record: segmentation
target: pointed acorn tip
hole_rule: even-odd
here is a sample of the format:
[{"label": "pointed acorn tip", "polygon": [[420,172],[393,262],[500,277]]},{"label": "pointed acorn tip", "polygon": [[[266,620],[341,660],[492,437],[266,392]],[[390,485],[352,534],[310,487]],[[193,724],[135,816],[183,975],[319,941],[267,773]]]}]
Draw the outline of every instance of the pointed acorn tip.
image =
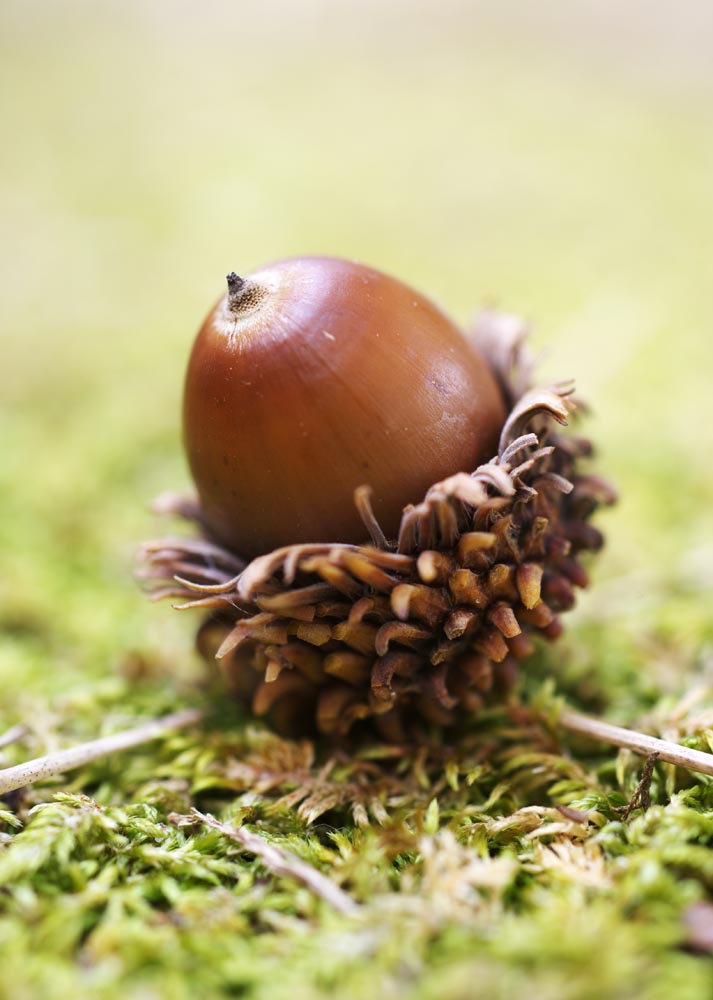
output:
[{"label": "pointed acorn tip", "polygon": [[242,298],[246,283],[246,281],[234,272],[230,272],[226,277],[228,289],[228,305],[231,310],[237,311]]}]

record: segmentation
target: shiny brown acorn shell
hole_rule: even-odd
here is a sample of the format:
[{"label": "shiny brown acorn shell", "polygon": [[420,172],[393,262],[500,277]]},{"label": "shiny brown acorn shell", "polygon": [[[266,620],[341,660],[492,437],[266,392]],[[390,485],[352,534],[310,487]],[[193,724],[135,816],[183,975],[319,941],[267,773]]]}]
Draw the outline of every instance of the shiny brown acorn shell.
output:
[{"label": "shiny brown acorn shell", "polygon": [[504,402],[490,368],[460,330],[431,300],[397,279],[358,262],[326,257],[304,257],[276,262],[244,278],[229,274],[229,288],[206,318],[194,343],[186,374],[183,409],[184,445],[201,506],[201,517],[213,539],[249,560],[284,545],[328,539],[357,544],[364,540],[364,526],[352,501],[354,490],[366,481],[373,487],[372,507],[387,535],[397,534],[404,504],[422,497],[431,484],[458,469],[471,469],[493,455],[505,413]]},{"label": "shiny brown acorn shell", "polygon": [[[523,345],[525,327],[512,317],[484,313],[472,334],[498,379],[510,409],[502,428],[496,457],[469,474],[460,471],[430,487],[422,501],[403,510],[398,539],[386,539],[373,513],[368,488],[356,490],[355,503],[371,541],[367,544],[295,544],[246,562],[205,535],[194,540],[164,539],[143,545],[141,575],[153,585],[152,597],[181,599],[179,607],[206,609],[209,613],[199,630],[196,644],[206,659],[216,657],[235,696],[282,732],[316,730],[343,737],[357,721],[370,720],[386,738],[403,739],[418,718],[442,725],[453,724],[461,713],[474,713],[513,684],[519,663],[531,654],[535,635],[555,640],[562,630],[559,614],[574,605],[576,590],[589,582],[580,557],[602,546],[602,534],[588,522],[599,505],[613,503],[614,494],[604,479],[582,472],[581,464],[593,451],[588,441],[561,430],[574,408],[569,385],[529,389],[532,363]],[[158,504],[161,509],[181,514],[201,525],[201,511],[196,503],[171,496]]]}]

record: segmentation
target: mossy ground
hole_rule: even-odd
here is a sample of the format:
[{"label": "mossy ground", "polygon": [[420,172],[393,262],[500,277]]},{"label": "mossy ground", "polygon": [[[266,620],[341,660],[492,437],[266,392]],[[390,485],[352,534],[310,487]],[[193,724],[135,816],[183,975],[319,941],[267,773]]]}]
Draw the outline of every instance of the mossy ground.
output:
[{"label": "mossy ground", "polygon": [[[707,5],[626,5],[553,4],[535,18],[529,5],[440,5],[437,19],[425,7],[320,5],[316,1],[263,11],[262,5],[6,4],[2,11],[3,245],[0,496],[0,732],[20,721],[30,730],[23,741],[0,749],[2,767],[191,704],[207,708],[206,724],[9,797],[0,814],[0,999],[286,997],[540,998],[547,1000],[698,998],[713,994],[713,957],[701,949],[713,890],[713,787],[709,779],[655,765],[649,810],[622,814],[642,774],[642,759],[556,735],[557,700],[706,749],[713,739],[713,519],[710,262],[713,80]],[[535,347],[548,349],[547,374],[573,376],[595,408],[586,429],[601,443],[599,465],[618,484],[623,502],[598,520],[610,541],[561,643],[540,651],[524,677],[520,701],[469,723],[458,737],[399,753],[368,743],[346,750],[282,742],[233,710],[190,652],[194,620],[146,603],[131,580],[132,554],[140,539],[165,531],[145,510],[152,495],[187,484],[179,446],[180,383],[191,336],[227,271],[306,251],[358,257],[414,282],[461,317],[488,297],[536,319]],[[345,917],[288,877],[278,877],[219,832],[175,822],[195,807],[263,834],[328,875],[360,905]]]}]

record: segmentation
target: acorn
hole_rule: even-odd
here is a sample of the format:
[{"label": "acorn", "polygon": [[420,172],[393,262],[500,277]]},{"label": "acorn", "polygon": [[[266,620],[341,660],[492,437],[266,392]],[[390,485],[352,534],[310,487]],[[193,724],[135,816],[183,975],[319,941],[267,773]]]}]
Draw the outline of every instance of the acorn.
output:
[{"label": "acorn", "polygon": [[189,362],[184,393],[184,442],[205,522],[212,537],[247,559],[291,543],[337,540],[359,545],[365,530],[351,499],[363,482],[371,485],[373,510],[388,537],[396,535],[404,504],[423,496],[430,485],[454,469],[474,468],[493,454],[505,415],[504,402],[492,371],[454,324],[421,294],[371,268],[326,257],[281,261],[246,278],[228,274],[228,292],[209,314],[196,339]]},{"label": "acorn", "polygon": [[143,576],[154,582],[153,597],[181,598],[180,607],[209,611],[196,640],[203,656],[217,658],[235,695],[282,732],[317,731],[343,737],[356,722],[374,725],[387,738],[404,739],[423,721],[448,726],[510,689],[538,634],[553,640],[562,632],[558,614],[573,606],[576,589],[588,585],[581,556],[602,546],[602,534],[589,523],[596,508],[615,499],[607,482],[580,469],[593,450],[587,440],[561,431],[574,407],[571,385],[532,388],[532,364],[524,345],[525,326],[513,317],[484,313],[468,337],[424,295],[374,269],[349,261],[318,257],[280,261],[243,278],[229,273],[226,292],[206,318],[192,349],[184,391],[184,442],[198,498],[164,498],[159,508],[181,514],[199,525],[200,538],[151,541],[143,549]]}]

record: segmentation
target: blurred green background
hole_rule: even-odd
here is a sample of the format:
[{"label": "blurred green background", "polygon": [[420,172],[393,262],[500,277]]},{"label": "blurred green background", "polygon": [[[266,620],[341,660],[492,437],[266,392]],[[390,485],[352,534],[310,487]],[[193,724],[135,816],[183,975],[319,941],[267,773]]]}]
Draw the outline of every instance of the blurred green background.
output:
[{"label": "blurred green background", "polygon": [[[188,486],[178,435],[181,380],[192,337],[230,270],[247,271],[274,258],[312,252],[357,257],[418,286],[464,323],[485,302],[525,314],[533,323],[535,347],[546,353],[542,377],[573,377],[593,408],[588,428],[600,445],[600,466],[618,484],[623,502],[603,522],[610,542],[580,616],[616,618],[635,630],[652,626],[661,593],[685,595],[688,616],[705,616],[713,578],[713,391],[713,8],[705,2],[410,2],[137,2],[4,2],[0,11],[1,216],[2,220],[0,527],[0,683],[8,713],[27,693],[51,695],[113,673],[123,656],[159,655],[179,670],[187,661],[193,622],[145,602],[130,575],[137,542],[166,530],[147,510],[154,494]],[[685,615],[676,646],[687,656]]]}]

